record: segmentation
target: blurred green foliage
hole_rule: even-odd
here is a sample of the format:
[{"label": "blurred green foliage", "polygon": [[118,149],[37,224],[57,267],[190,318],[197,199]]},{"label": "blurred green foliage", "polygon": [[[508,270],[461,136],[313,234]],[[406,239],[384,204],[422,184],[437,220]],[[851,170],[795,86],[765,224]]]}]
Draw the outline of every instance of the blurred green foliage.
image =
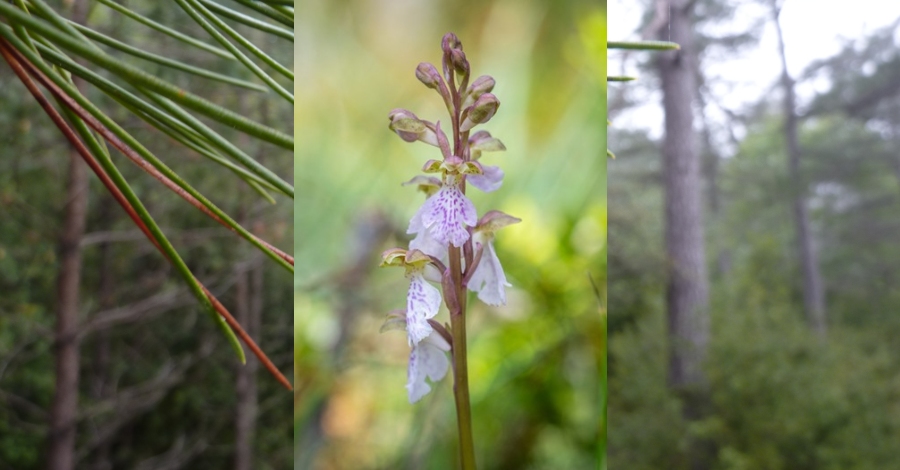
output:
[{"label": "blurred green foliage", "polygon": [[[296,446],[295,469],[455,468],[457,456],[455,413],[449,375],[420,403],[409,405],[405,388],[409,348],[400,332],[377,333],[388,311],[405,305],[406,282],[399,271],[376,269],[383,249],[406,245],[408,220],[425,198],[401,183],[416,175],[427,158],[440,158],[436,148],[404,142],[387,129],[389,110],[402,106],[429,120],[448,120],[440,97],[416,80],[414,72],[418,62],[440,63],[440,38],[449,30],[459,35],[475,76],[486,74],[496,78],[500,110],[484,128],[503,141],[508,151],[484,156],[484,163],[500,165],[506,173],[503,188],[491,194],[469,191],[480,214],[495,208],[524,219],[522,223],[500,230],[495,244],[511,284],[508,306],[490,309],[471,297],[468,317],[470,382],[476,454],[482,468],[594,468],[597,464],[600,417],[601,363],[605,356],[604,329],[606,269],[605,80],[605,17],[593,2],[488,1],[417,3],[316,1],[302,6],[298,21],[296,129],[297,137],[295,247],[297,259],[295,305]],[[448,322],[444,308],[436,319]],[[591,277],[599,288],[599,299],[591,284]]]}]

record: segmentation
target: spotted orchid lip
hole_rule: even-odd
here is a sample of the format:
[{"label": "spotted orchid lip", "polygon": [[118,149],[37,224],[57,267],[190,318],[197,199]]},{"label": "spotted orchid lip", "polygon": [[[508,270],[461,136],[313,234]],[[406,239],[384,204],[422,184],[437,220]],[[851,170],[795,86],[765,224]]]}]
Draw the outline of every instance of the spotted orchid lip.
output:
[{"label": "spotted orchid lip", "polygon": [[447,174],[440,190],[426,201],[411,221],[409,233],[418,233],[422,230],[428,230],[434,240],[444,245],[449,244],[456,247],[462,247],[469,237],[468,227],[473,227],[477,221],[477,213],[473,203],[462,192],[459,186],[461,179],[457,176]]}]

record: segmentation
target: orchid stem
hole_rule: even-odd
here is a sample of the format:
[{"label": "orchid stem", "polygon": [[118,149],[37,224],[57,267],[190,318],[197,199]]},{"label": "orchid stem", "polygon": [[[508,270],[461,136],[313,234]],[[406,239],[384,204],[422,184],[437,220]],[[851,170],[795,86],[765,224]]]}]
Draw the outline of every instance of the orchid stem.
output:
[{"label": "orchid stem", "polygon": [[457,413],[460,453],[461,470],[476,470],[472,432],[470,398],[469,394],[467,364],[466,329],[465,317],[466,309],[466,290],[462,283],[462,274],[459,248],[451,246],[449,254],[451,274],[456,287],[459,301],[459,310],[450,314],[451,326],[454,384],[453,388]]}]

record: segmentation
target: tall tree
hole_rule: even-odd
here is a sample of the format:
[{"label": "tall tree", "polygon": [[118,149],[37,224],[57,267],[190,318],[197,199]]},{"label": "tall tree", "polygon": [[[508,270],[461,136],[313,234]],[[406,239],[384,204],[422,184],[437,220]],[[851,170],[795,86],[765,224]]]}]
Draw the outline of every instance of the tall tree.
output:
[{"label": "tall tree", "polygon": [[[69,158],[64,223],[59,240],[59,272],[57,280],[55,338],[55,390],[51,409],[48,441],[47,470],[74,470],[79,372],[79,342],[77,338],[79,317],[79,292],[81,284],[82,255],[80,245],[87,223],[89,188],[87,170],[74,148],[69,151]],[[88,10],[87,1],[78,1],[73,4],[72,18],[75,23],[84,24]],[[76,78],[75,84],[83,90],[83,82]]]},{"label": "tall tree", "polygon": [[[682,49],[659,54],[657,61],[662,86],[665,127],[665,135],[662,154],[665,192],[665,238],[668,276],[666,305],[668,322],[669,352],[668,380],[671,387],[683,393],[685,398],[684,416],[689,420],[697,420],[703,405],[704,374],[702,368],[709,340],[709,325],[708,308],[709,286],[705,254],[702,191],[700,172],[701,166],[693,126],[693,102],[696,95],[697,80],[691,19],[694,2],[687,0],[671,0],[668,10],[668,28],[659,28],[658,38],[678,43]],[[700,442],[692,442],[689,451],[690,468],[695,469],[706,468]]]},{"label": "tall tree", "polygon": [[801,151],[797,137],[798,119],[794,86],[794,81],[790,75],[787,66],[784,40],[779,20],[781,6],[777,0],[771,0],[772,19],[777,32],[779,51],[782,66],[781,85],[783,92],[784,133],[789,165],[789,174],[793,187],[791,192],[797,245],[803,278],[803,286],[804,308],[809,325],[819,336],[824,338],[827,332],[825,304],[825,298],[818,258],[813,241],[805,198],[805,187],[800,169]]}]

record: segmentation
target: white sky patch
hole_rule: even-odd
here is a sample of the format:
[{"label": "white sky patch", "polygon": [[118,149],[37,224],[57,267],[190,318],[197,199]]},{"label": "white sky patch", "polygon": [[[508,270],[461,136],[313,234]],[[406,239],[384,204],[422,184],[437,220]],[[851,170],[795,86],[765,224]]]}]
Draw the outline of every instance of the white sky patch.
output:
[{"label": "white sky patch", "polygon": [[[789,73],[796,79],[811,62],[835,55],[846,41],[867,36],[877,29],[889,25],[900,16],[900,0],[854,0],[850,5],[846,1],[830,0],[786,0],[781,15],[781,24],[785,39]],[[712,88],[721,105],[731,110],[738,110],[759,100],[777,82],[781,69],[775,26],[768,20],[757,45],[745,47],[737,56],[716,55],[708,57],[703,66],[708,77],[718,83]],[[644,7],[633,0],[609,0],[607,21],[609,40],[640,40],[639,28]],[[654,139],[662,135],[662,112],[657,98],[639,107],[614,117],[616,127],[648,129]],[[744,30],[755,20],[764,15],[768,19],[771,15],[759,2],[740,2],[733,19],[724,24],[710,25],[716,33]],[[623,69],[621,51],[611,51],[609,59],[609,74],[641,75],[635,65],[638,54],[652,54],[652,52],[632,52]],[[799,85],[797,91],[800,106],[813,97],[816,91],[825,91],[829,84],[823,79]],[[635,81],[627,84],[610,84],[610,94],[614,93],[616,87],[635,87]]]}]

